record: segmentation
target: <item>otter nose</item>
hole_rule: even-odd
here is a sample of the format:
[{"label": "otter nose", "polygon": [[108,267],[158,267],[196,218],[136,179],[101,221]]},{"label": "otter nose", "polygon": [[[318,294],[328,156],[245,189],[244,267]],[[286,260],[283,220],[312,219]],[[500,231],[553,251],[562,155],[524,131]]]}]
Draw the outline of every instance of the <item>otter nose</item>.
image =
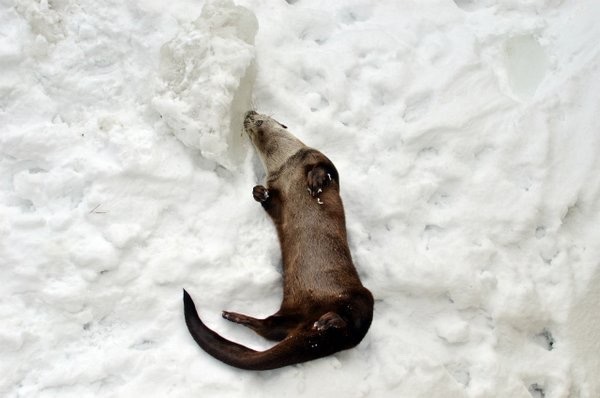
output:
[{"label": "otter nose", "polygon": [[254,115],[255,115],[259,114],[253,110],[250,110],[246,112],[244,118],[246,119]]}]

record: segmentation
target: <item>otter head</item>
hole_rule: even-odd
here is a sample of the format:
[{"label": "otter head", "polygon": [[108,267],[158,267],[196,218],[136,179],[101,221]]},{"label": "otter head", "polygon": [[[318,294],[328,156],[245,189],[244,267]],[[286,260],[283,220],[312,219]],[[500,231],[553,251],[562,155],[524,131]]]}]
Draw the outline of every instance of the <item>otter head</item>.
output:
[{"label": "otter head", "polygon": [[305,146],[302,142],[293,135],[287,131],[287,127],[268,116],[260,114],[252,110],[245,113],[244,124],[244,129],[249,136],[254,146],[258,152],[262,162],[268,174],[275,172],[282,166],[287,159]]}]

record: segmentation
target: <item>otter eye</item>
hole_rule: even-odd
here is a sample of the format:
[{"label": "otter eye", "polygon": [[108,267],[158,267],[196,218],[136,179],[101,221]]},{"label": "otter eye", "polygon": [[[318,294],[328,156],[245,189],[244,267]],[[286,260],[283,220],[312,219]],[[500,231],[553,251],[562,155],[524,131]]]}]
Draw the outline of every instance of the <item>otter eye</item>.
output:
[{"label": "otter eye", "polygon": [[261,120],[256,121],[255,123],[257,127],[262,125],[263,123],[263,121]]},{"label": "otter eye", "polygon": [[287,126],[280,123],[281,127],[284,127],[282,128],[287,129]]}]

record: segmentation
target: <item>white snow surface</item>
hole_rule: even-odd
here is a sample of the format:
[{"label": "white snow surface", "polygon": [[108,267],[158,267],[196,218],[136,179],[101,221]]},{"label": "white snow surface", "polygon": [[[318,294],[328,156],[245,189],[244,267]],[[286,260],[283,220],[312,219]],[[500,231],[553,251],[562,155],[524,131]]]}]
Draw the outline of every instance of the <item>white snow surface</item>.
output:
[{"label": "white snow surface", "polygon": [[[0,0],[0,374],[0,397],[298,397],[600,397],[600,3],[596,0],[356,0],[342,1],[224,0],[214,1]],[[275,313],[281,298],[280,252],[274,228],[250,192],[265,174],[239,122],[249,107],[274,116],[307,144],[324,151],[340,171],[351,251],[363,281],[376,297],[374,322],[360,346],[317,361],[266,372],[241,371],[223,364],[202,351],[189,336],[182,314],[182,287],[190,291],[205,322],[224,336],[259,350],[272,345],[250,331],[220,318],[223,308],[260,317]]]}]

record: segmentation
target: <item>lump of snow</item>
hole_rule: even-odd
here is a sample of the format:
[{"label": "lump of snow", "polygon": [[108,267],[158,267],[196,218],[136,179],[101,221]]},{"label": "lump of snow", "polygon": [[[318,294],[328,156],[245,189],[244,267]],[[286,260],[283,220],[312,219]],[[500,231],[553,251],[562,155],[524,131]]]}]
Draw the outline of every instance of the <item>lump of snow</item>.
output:
[{"label": "lump of snow", "polygon": [[439,337],[448,343],[453,344],[457,344],[464,343],[469,340],[470,332],[469,323],[458,319],[442,319],[436,326],[435,330],[438,336]]},{"label": "lump of snow", "polygon": [[254,38],[258,29],[258,24],[255,15],[246,8],[234,5],[231,0],[215,0],[205,5],[199,18],[184,27],[178,35],[161,47],[160,71],[161,79],[158,86],[158,91],[152,103],[174,135],[186,145],[200,150],[202,156],[228,168],[233,167],[242,147],[241,131],[243,112],[249,108],[251,91],[254,80]]}]

